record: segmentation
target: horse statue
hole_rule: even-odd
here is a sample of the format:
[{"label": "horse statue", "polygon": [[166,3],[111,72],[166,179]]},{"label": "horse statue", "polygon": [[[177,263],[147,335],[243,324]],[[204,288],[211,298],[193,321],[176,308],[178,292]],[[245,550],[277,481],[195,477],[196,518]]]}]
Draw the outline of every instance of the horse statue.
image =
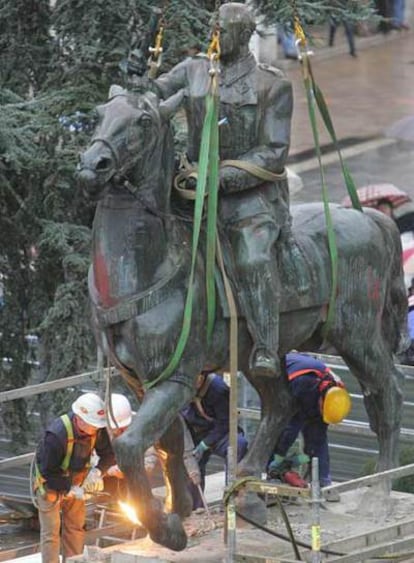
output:
[{"label": "horse statue", "polygon": [[[181,520],[192,510],[183,458],[183,429],[179,412],[195,396],[195,377],[206,365],[225,366],[228,359],[229,323],[223,303],[218,302],[212,343],[208,346],[206,332],[206,302],[204,259],[199,255],[194,280],[194,299],[190,335],[177,368],[171,376],[146,390],[146,386],[165,369],[174,353],[181,329],[191,261],[191,222],[174,212],[171,193],[174,170],[173,138],[170,127],[167,102],[160,102],[153,93],[140,94],[124,91],[97,108],[99,121],[89,147],[81,154],[77,174],[84,193],[97,202],[93,228],[92,264],[90,269],[89,286],[97,342],[136,392],[140,405],[129,429],[113,443],[118,462],[125,475],[141,521],[155,542],[177,551],[185,548],[187,539]],[[305,299],[296,295],[292,279],[281,298],[280,329],[280,357],[292,349],[317,352],[323,340],[337,350],[361,385],[371,427],[379,439],[379,469],[391,468],[396,460],[402,401],[400,384],[403,377],[394,364],[393,357],[404,334],[406,319],[406,298],[402,272],[400,238],[396,227],[388,217],[374,210],[357,211],[331,204],[338,254],[338,284],[333,322],[325,326],[332,281],[323,204],[303,204],[292,208],[293,233],[305,256],[310,280],[309,294]],[[240,369],[258,392],[261,400],[261,419],[253,442],[238,468],[237,476],[260,476],[281,431],[291,415],[291,404],[286,377],[252,377],[248,362],[252,341],[245,321],[240,319],[238,336]],[[161,455],[168,493],[165,508],[153,496],[145,470],[144,452],[155,444]],[[282,281],[288,279],[289,266],[281,258],[279,265]]]}]

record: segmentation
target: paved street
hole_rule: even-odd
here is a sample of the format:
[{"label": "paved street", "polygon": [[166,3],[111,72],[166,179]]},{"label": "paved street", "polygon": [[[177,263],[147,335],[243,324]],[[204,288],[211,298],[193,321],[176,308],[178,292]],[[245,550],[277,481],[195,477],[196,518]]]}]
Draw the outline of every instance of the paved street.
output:
[{"label": "paved street", "polygon": [[[312,60],[314,76],[327,101],[337,136],[344,148],[343,154],[358,187],[368,183],[389,182],[408,192],[414,199],[414,143],[393,141],[384,137],[384,129],[403,117],[414,115],[414,31],[404,32],[393,32],[388,36],[379,35],[359,39],[360,45],[357,60],[349,56],[344,40],[332,52],[327,47],[316,49]],[[290,163],[293,170],[299,173],[304,183],[304,189],[292,196],[292,202],[321,200],[320,177],[314,152],[314,146],[300,64],[294,61],[281,61],[294,87],[295,102],[292,129],[292,141],[290,155]],[[338,203],[347,194],[337,160],[332,153],[324,157],[325,172],[331,200]],[[331,141],[320,120],[320,144],[327,147]]]},{"label": "paved street", "polygon": [[[384,128],[401,118],[414,113],[414,31],[408,32],[392,32],[391,37],[381,35],[360,39],[362,44],[369,45],[375,40],[377,45],[359,50],[357,59],[350,57],[347,52],[326,58],[330,49],[322,48],[320,56],[316,48],[312,61],[315,78],[328,102],[338,138],[342,139],[353,138],[363,139],[372,136],[381,135]],[[300,64],[290,61],[285,70],[293,83],[295,100],[292,134],[291,156],[313,148],[313,141],[308,114]],[[321,145],[330,142],[328,135],[321,129]]]}]

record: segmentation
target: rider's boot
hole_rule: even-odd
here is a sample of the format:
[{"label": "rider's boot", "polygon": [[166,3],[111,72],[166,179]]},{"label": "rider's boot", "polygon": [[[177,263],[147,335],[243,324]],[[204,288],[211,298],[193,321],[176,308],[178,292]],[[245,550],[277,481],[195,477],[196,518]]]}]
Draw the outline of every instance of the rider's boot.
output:
[{"label": "rider's boot", "polygon": [[255,376],[276,376],[281,374],[280,361],[278,356],[279,340],[279,303],[280,295],[278,270],[269,263],[256,264],[247,272],[245,271],[242,279],[243,283],[242,302],[250,333],[255,344],[250,357],[249,364],[251,373]]}]

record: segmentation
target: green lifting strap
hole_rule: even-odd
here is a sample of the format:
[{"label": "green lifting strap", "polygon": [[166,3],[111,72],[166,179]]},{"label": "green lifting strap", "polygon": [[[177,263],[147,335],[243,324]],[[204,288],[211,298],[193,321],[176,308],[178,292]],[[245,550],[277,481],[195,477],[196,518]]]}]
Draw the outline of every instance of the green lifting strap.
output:
[{"label": "green lifting strap", "polygon": [[[209,193],[208,211],[213,216],[207,218],[208,231],[207,236],[207,255],[206,276],[212,275],[206,282],[207,290],[208,332],[210,336],[214,325],[215,297],[214,274],[216,224],[218,183],[218,108],[219,104],[217,80],[214,75],[211,79],[209,92],[206,97],[206,111],[202,130],[196,191],[196,195],[194,207],[192,243],[192,258],[181,331],[175,350],[166,368],[158,377],[144,385],[145,390],[148,390],[170,377],[180,362],[183,353],[188,340],[191,326],[193,308],[194,288],[194,278],[202,223],[204,202],[206,194]],[[211,233],[214,232],[214,242]]]},{"label": "green lifting strap", "polygon": [[208,167],[209,171],[208,180],[207,232],[206,263],[207,321],[207,332],[208,344],[211,343],[214,327],[216,307],[215,267],[216,263],[217,220],[220,158],[219,153],[219,131],[218,127],[219,113],[219,103],[218,86],[216,78],[213,78],[212,89],[211,95],[213,99],[213,114],[211,126],[211,132],[208,159]]},{"label": "green lifting strap", "polygon": [[67,443],[65,456],[61,464],[61,468],[63,471],[67,471],[69,467],[74,446],[74,436],[72,423],[68,415],[66,413],[60,417],[65,427],[67,435]]},{"label": "green lifting strap", "polygon": [[319,165],[323,202],[327,228],[328,244],[331,262],[331,271],[332,285],[329,303],[327,319],[323,328],[323,334],[326,335],[332,325],[335,312],[336,298],[338,282],[338,253],[334,228],[329,203],[329,198],[322,161],[322,156],[320,146],[318,129],[315,111],[315,101],[324,123],[331,137],[338,154],[346,187],[354,208],[362,212],[362,208],[359,200],[354,181],[342,157],[338,142],[328,108],[323,95],[314,78],[308,52],[306,50],[302,55],[302,64],[305,90],[306,94],[309,116],[315,144],[315,150]]}]

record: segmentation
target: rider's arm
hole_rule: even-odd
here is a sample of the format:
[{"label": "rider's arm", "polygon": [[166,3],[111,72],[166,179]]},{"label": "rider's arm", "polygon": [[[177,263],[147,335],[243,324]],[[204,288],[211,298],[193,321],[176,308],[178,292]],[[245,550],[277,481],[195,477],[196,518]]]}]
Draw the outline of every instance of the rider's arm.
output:
[{"label": "rider's arm", "polygon": [[176,65],[168,72],[161,75],[155,80],[153,81],[153,85],[156,87],[157,93],[162,99],[167,99],[179,91],[186,88],[188,79],[187,76],[187,71],[188,63],[186,59]]}]

